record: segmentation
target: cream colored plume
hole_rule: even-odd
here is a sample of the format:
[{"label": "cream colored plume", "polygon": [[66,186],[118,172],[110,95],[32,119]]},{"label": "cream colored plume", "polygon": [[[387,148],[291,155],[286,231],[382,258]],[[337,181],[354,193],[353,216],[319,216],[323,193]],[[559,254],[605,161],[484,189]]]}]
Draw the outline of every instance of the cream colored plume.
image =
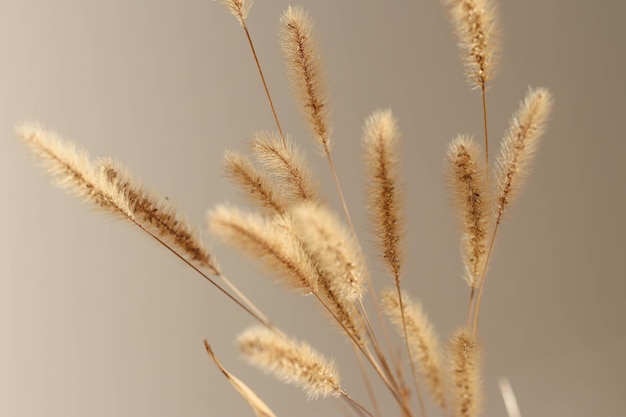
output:
[{"label": "cream colored plume", "polygon": [[452,190],[454,201],[462,227],[461,249],[466,272],[465,279],[472,288],[476,286],[485,266],[487,249],[487,242],[489,226],[489,213],[487,199],[487,189],[485,168],[483,159],[479,157],[479,147],[470,137],[461,135],[452,141],[448,148],[447,160],[449,165],[448,170],[448,177]]},{"label": "cream colored plume", "polygon": [[[438,336],[419,303],[413,300],[406,292],[402,291],[402,304],[404,308],[404,324],[406,324],[406,335],[412,361],[417,367],[428,384],[429,390],[435,402],[441,407],[446,408],[445,391],[445,386],[443,378],[443,370],[441,348]],[[384,312],[396,328],[397,332],[404,337],[405,332],[401,307],[396,288],[388,288],[382,292],[381,299]]]},{"label": "cream colored plume", "polygon": [[18,136],[38,158],[43,166],[54,179],[58,185],[74,194],[98,209],[126,219],[132,219],[133,215],[129,207],[129,202],[125,194],[121,192],[112,184],[108,180],[106,175],[98,169],[87,153],[73,143],[63,139],[55,133],[43,129],[33,124],[23,126],[17,129]]},{"label": "cream colored plume", "polygon": [[493,0],[443,0],[450,12],[451,19],[454,25],[465,66],[468,79],[472,85],[484,89],[486,84],[493,78],[498,57],[500,44],[500,36],[495,7]]},{"label": "cream colored plume", "polygon": [[452,392],[453,406],[452,410],[454,417],[475,417],[479,414],[481,405],[482,397],[479,365],[480,357],[480,353],[478,343],[475,336],[469,328],[463,328],[456,331],[449,341],[448,350],[448,357],[450,377],[453,384]]},{"label": "cream colored plume", "polygon": [[317,276],[313,266],[293,234],[281,227],[272,220],[252,213],[244,213],[232,206],[220,205],[209,213],[209,227],[212,233],[225,242],[246,253],[252,258],[258,260],[268,272],[277,274],[287,286],[307,294],[312,292],[316,287]]},{"label": "cream colored plume", "polygon": [[284,143],[280,136],[271,132],[257,132],[249,144],[254,157],[277,179],[276,187],[281,190],[281,194],[289,204],[310,201],[319,201],[317,185],[311,173],[305,156],[293,141],[286,139]]},{"label": "cream colored plume", "polygon": [[284,213],[286,208],[284,203],[281,198],[281,193],[275,182],[266,174],[257,170],[253,164],[248,158],[237,152],[233,151],[226,151],[224,155],[224,168],[228,178],[242,189],[244,195],[262,207],[279,214]]},{"label": "cream colored plume", "polygon": [[295,207],[289,212],[295,232],[303,246],[306,253],[310,255],[314,263],[324,276],[328,277],[328,286],[342,302],[352,302],[359,298],[363,292],[364,262],[360,255],[360,249],[350,233],[332,212],[327,208],[313,204],[302,204]]},{"label": "cream colored plume", "polygon": [[245,20],[250,9],[252,5],[252,0],[220,0],[220,3],[224,5],[238,20],[242,26],[245,24]]},{"label": "cream colored plume", "polygon": [[294,384],[304,390],[310,399],[332,396],[337,397],[342,394],[339,381],[339,376],[333,363],[324,357],[309,345],[289,338],[281,332],[258,326],[248,329],[238,337],[238,345],[243,355],[250,363],[275,376],[286,383]]},{"label": "cream colored plume", "polygon": [[363,143],[366,164],[370,215],[374,228],[377,243],[381,250],[385,262],[391,271],[396,281],[399,283],[403,258],[402,248],[403,232],[403,205],[401,192],[399,187],[397,143],[399,139],[399,133],[396,120],[390,110],[377,110],[365,121]]},{"label": "cream colored plume", "polygon": [[329,154],[330,136],[330,128],[328,122],[328,105],[327,93],[325,89],[325,78],[317,41],[314,36],[314,23],[307,13],[300,7],[290,7],[282,13],[280,31],[282,48],[296,96],[301,105],[303,112],[307,118],[310,126],[325,153]]},{"label": "cream colored plume", "polygon": [[503,140],[494,180],[497,188],[495,193],[496,203],[496,224],[500,223],[507,208],[519,191],[528,172],[540,138],[544,132],[552,106],[552,95],[547,89],[543,88],[530,89],[511,120],[509,129]]},{"label": "cream colored plume", "polygon": [[210,270],[213,274],[219,275],[217,263],[211,255],[196,231],[190,224],[186,216],[176,207],[156,192],[147,190],[141,182],[132,176],[129,171],[116,161],[108,158],[98,159],[99,168],[111,186],[115,188],[126,197],[130,209],[135,219],[138,224],[170,245],[180,250],[185,256]]}]

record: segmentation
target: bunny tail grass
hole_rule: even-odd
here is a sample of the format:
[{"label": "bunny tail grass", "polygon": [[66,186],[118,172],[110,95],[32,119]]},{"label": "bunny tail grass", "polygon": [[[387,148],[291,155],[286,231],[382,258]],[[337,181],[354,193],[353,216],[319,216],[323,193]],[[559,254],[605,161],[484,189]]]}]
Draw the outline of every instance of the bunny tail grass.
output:
[{"label": "bunny tail grass", "polygon": [[[420,304],[413,300],[407,293],[403,291],[402,298],[404,313],[404,323],[406,327],[406,336],[411,347],[411,360],[416,364],[420,372],[426,380],[433,399],[442,409],[446,407],[441,348],[438,338],[433,327],[430,323]],[[404,336],[403,316],[399,299],[396,288],[388,288],[382,292],[381,299],[384,312],[395,326],[398,333]]]},{"label": "bunny tail grass", "polygon": [[257,161],[265,167],[278,181],[276,187],[280,189],[281,193],[290,204],[309,201],[319,201],[318,188],[309,169],[305,155],[298,149],[293,141],[286,139],[284,143],[276,134],[269,132],[257,132],[250,142],[250,148]]},{"label": "bunny tail grass", "polygon": [[507,208],[518,193],[529,170],[529,166],[536,151],[539,140],[545,130],[546,125],[552,106],[552,95],[546,88],[538,88],[529,90],[525,98],[511,120],[510,127],[503,140],[500,155],[497,162],[497,169],[495,174],[496,192],[496,224],[500,224]]},{"label": "bunny tail grass", "polygon": [[461,249],[466,272],[464,278],[471,287],[475,289],[485,264],[487,250],[486,243],[489,228],[488,221],[487,189],[484,165],[479,157],[479,147],[470,137],[461,135],[452,141],[448,148],[448,177],[457,211],[462,225]]},{"label": "bunny tail grass", "polygon": [[187,218],[177,208],[155,192],[149,191],[122,166],[117,161],[107,158],[102,158],[97,161],[98,165],[110,184],[126,196],[131,211],[137,223],[170,245],[178,249],[191,260],[197,262],[202,266],[208,268],[214,275],[219,275],[218,265],[207,249],[195,230],[191,227]]},{"label": "bunny tail grass", "polygon": [[308,258],[293,235],[271,220],[251,213],[246,214],[233,207],[220,205],[209,213],[209,227],[213,234],[225,242],[246,253],[252,258],[260,261],[267,271],[278,274],[282,281],[289,287],[305,294],[311,293],[317,285],[315,271]]},{"label": "bunny tail grass", "polygon": [[398,185],[398,167],[397,144],[399,136],[396,120],[390,110],[380,110],[373,113],[365,122],[363,142],[366,165],[368,170],[367,175],[370,215],[374,228],[377,243],[381,250],[385,262],[391,271],[396,281],[399,282],[403,257],[402,251],[403,229],[402,197]]},{"label": "bunny tail grass", "polygon": [[286,60],[293,88],[318,142],[326,155],[330,153],[330,128],[328,124],[328,112],[327,93],[325,89],[325,76],[320,56],[318,44],[314,36],[314,25],[312,20],[302,8],[289,6],[282,14],[280,31],[283,54]]},{"label": "bunny tail grass", "polygon": [[493,78],[497,64],[500,46],[500,36],[495,7],[493,0],[443,0],[447,6],[456,32],[461,53],[465,66],[468,81],[474,86],[480,88],[484,91],[486,84]]},{"label": "bunny tail grass", "polygon": [[133,215],[129,206],[129,202],[126,195],[118,190],[114,185],[109,182],[106,176],[92,161],[86,151],[79,148],[73,143],[63,139],[53,132],[44,130],[36,124],[22,126],[16,130],[19,137],[39,159],[42,165],[60,187],[67,190],[99,210],[112,214],[125,219],[132,219]]},{"label": "bunny tail grass", "polygon": [[296,385],[305,391],[310,399],[323,398],[330,396],[339,397],[342,393],[339,381],[339,376],[333,363],[325,358],[306,343],[293,340],[280,332],[257,326],[244,331],[238,338],[238,345],[244,357],[252,364],[275,376],[284,382]]},{"label": "bunny tail grass", "polygon": [[245,195],[260,206],[276,213],[283,214],[286,208],[281,198],[278,186],[265,174],[258,171],[250,160],[246,157],[237,152],[231,151],[226,151],[224,155],[224,168],[227,176],[230,180],[241,188]]},{"label": "bunny tail grass", "polygon": [[245,20],[250,9],[252,5],[252,0],[220,0],[219,2],[223,5],[235,16],[242,26],[245,25]]},{"label": "bunny tail grass", "polygon": [[481,383],[479,377],[479,361],[480,359],[478,343],[475,336],[469,328],[463,328],[456,331],[449,341],[448,350],[448,357],[451,375],[451,379],[453,383],[452,393],[453,401],[453,417],[475,417],[479,414],[479,410],[481,405]]}]

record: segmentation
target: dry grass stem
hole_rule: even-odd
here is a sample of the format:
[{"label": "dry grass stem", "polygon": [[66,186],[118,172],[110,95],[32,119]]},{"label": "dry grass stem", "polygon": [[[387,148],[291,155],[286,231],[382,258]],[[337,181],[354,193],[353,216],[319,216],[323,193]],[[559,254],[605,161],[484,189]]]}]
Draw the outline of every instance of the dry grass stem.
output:
[{"label": "dry grass stem", "polygon": [[462,226],[461,250],[465,267],[465,279],[471,287],[475,288],[485,265],[489,224],[489,213],[487,199],[487,189],[484,165],[479,157],[479,147],[470,137],[461,135],[453,140],[448,149],[448,177],[454,200]]},{"label": "dry grass stem", "polygon": [[363,142],[367,173],[369,204],[376,240],[382,252],[383,258],[393,275],[396,281],[400,280],[402,261],[403,216],[402,211],[403,207],[401,193],[399,188],[397,144],[399,137],[399,133],[396,120],[390,110],[380,110],[373,113],[365,122]]},{"label": "dry grass stem", "polygon": [[233,151],[226,151],[224,157],[224,167],[227,177],[234,183],[239,186],[247,197],[262,207],[279,214],[284,213],[286,208],[281,196],[279,189],[271,177],[257,170],[249,158]]},{"label": "dry grass stem", "polygon": [[404,319],[402,314],[400,301],[395,288],[383,291],[381,299],[384,311],[399,333],[404,337],[404,324],[406,324],[406,336],[408,343],[411,347],[410,352],[411,356],[410,360],[414,362],[427,383],[432,397],[436,404],[443,408],[446,407],[441,349],[439,341],[434,329],[419,303],[413,300],[406,292],[402,291],[402,296],[404,312]]},{"label": "dry grass stem", "polygon": [[330,396],[339,397],[342,393],[339,381],[339,377],[333,362],[328,360],[306,343],[296,341],[277,331],[273,331],[263,327],[253,327],[242,333],[238,338],[238,345],[245,358],[252,364],[272,374],[284,382],[297,385],[306,392],[310,400],[320,397],[324,398]]},{"label": "dry grass stem", "polygon": [[449,8],[452,21],[454,25],[465,66],[468,80],[471,84],[484,90],[487,83],[493,78],[498,56],[500,44],[495,6],[493,0],[443,0]]},{"label": "dry grass stem", "polygon": [[529,90],[518,111],[514,114],[508,131],[503,140],[495,174],[496,192],[496,224],[501,223],[505,211],[521,188],[523,182],[529,171],[529,166],[536,151],[539,140],[545,129],[552,105],[552,95],[546,88],[538,88]]},{"label": "dry grass stem", "polygon": [[479,362],[480,356],[478,343],[475,336],[469,328],[463,328],[456,331],[454,335],[450,338],[448,349],[450,371],[453,384],[452,394],[453,398],[453,417],[476,417],[480,411],[481,401],[481,384],[479,376]]},{"label": "dry grass stem", "polygon": [[115,186],[108,181],[107,177],[90,158],[87,152],[79,148],[73,143],[63,139],[51,131],[47,131],[35,125],[25,125],[17,129],[18,136],[39,159],[39,161],[60,187],[65,189],[100,210],[125,219],[132,219],[133,215],[129,206],[129,202],[126,195],[118,190]]},{"label": "dry grass stem", "polygon": [[250,9],[252,5],[252,0],[220,0],[220,3],[224,5],[237,19],[243,27],[245,24],[245,20]]},{"label": "dry grass stem", "polygon": [[239,394],[246,400],[253,410],[256,416],[257,417],[277,417],[264,402],[245,384],[231,373],[224,368],[215,355],[209,343],[205,340],[204,342],[205,348],[211,359]]},{"label": "dry grass stem", "polygon": [[190,225],[186,217],[173,205],[164,198],[151,191],[147,191],[144,186],[116,161],[106,158],[98,160],[98,165],[111,185],[125,195],[130,209],[136,221],[145,228],[158,236],[164,241],[177,248],[191,260],[207,268],[215,275],[219,275],[219,270],[216,262],[207,249],[195,230]]},{"label": "dry grass stem", "polygon": [[281,139],[275,134],[270,132],[257,132],[250,143],[251,150],[256,159],[276,178],[276,186],[280,189],[281,193],[290,204],[309,201],[319,202],[318,187],[311,173],[305,156],[293,141],[287,140],[283,143]]},{"label": "dry grass stem", "polygon": [[248,254],[252,258],[259,260],[267,271],[278,275],[287,286],[306,294],[311,293],[317,286],[317,279],[314,268],[294,236],[271,220],[251,213],[245,214],[235,208],[221,205],[215,208],[209,215],[209,228],[214,234],[225,242]]},{"label": "dry grass stem", "polygon": [[330,153],[330,128],[328,122],[328,112],[327,93],[325,89],[325,77],[318,48],[318,44],[313,34],[314,28],[313,21],[301,7],[290,7],[281,15],[281,43],[284,56],[286,60],[291,80],[297,97],[309,122],[311,128],[314,132],[317,140],[326,154]]}]

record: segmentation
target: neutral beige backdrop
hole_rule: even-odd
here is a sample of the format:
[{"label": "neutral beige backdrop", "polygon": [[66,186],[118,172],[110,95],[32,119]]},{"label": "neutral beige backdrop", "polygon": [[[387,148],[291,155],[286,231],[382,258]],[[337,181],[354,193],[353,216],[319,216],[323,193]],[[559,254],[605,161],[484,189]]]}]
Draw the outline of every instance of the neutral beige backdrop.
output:
[{"label": "neutral beige backdrop", "polygon": [[[94,155],[114,155],[185,210],[194,222],[204,228],[206,210],[221,201],[245,204],[221,174],[221,154],[225,148],[243,149],[252,131],[274,128],[256,71],[239,25],[217,3],[207,0],[164,1],[0,0],[0,176],[2,195],[0,235],[0,417],[71,416],[250,416],[251,412],[210,362],[201,344],[208,337],[224,364],[253,387],[280,416],[343,416],[336,400],[309,402],[299,390],[277,382],[239,360],[233,340],[252,321],[177,260],[129,226],[92,212],[49,183],[13,135],[16,124],[35,119],[86,147]],[[528,185],[499,237],[488,281],[480,332],[485,348],[485,414],[505,416],[496,381],[503,375],[511,379],[525,417],[581,416],[623,417],[626,329],[624,254],[625,114],[625,3],[549,0],[501,1],[504,32],[502,66],[488,96],[493,146],[529,85],[550,87],[556,96],[555,111]],[[482,134],[479,94],[466,85],[449,25],[437,1],[302,1],[315,18],[329,75],[337,166],[361,238],[368,242],[359,143],[362,120],[377,107],[392,107],[403,130],[403,164],[409,220],[406,288],[419,297],[443,336],[465,320],[468,291],[461,279],[455,222],[443,180],[445,144],[457,133]],[[233,252],[215,242],[211,245],[228,275],[286,332],[305,338],[338,361],[347,391],[366,399],[350,348],[327,324],[312,301],[290,295]],[[324,161],[317,153],[292,101],[275,35],[279,14],[289,3],[285,0],[257,1],[248,21],[284,126],[306,150],[332,205],[340,208]],[[382,387],[378,387],[389,416],[399,415]],[[373,259],[371,265],[380,287],[388,279]]]}]

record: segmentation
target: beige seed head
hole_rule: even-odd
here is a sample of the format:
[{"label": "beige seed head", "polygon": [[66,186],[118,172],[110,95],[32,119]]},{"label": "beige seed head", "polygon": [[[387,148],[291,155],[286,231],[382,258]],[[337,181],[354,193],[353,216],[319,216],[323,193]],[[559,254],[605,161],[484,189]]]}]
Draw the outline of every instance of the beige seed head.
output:
[{"label": "beige seed head", "polygon": [[[438,336],[419,303],[413,300],[406,292],[402,291],[402,304],[405,312],[404,319],[406,326],[406,333],[411,352],[411,359],[417,366],[420,372],[426,380],[431,394],[435,402],[442,407],[446,407],[441,348]],[[396,288],[389,288],[382,292],[381,299],[384,312],[393,324],[399,334],[404,335],[402,312]]]},{"label": "beige seed head", "polygon": [[500,155],[497,162],[497,169],[495,175],[496,193],[496,223],[500,223],[507,208],[520,190],[527,175],[540,139],[545,130],[552,106],[552,95],[546,88],[538,88],[529,90],[525,98],[521,103],[519,108],[513,116],[508,130],[502,142]]},{"label": "beige seed head", "polygon": [[382,252],[382,257],[397,281],[400,280],[401,269],[403,261],[402,245],[403,235],[403,204],[401,191],[399,185],[397,143],[399,139],[399,133],[396,120],[390,110],[377,110],[365,122],[363,139],[364,155],[366,162],[370,217],[374,227],[376,241]]},{"label": "beige seed head", "polygon": [[480,353],[478,343],[475,336],[469,328],[463,328],[456,331],[449,341],[448,350],[448,359],[450,368],[451,378],[454,384],[452,393],[453,399],[453,411],[455,417],[476,417],[480,411],[482,397],[479,367]]},{"label": "beige seed head", "polygon": [[242,333],[238,338],[238,345],[244,357],[252,364],[275,376],[286,383],[294,384],[304,390],[310,399],[323,398],[330,396],[337,397],[341,395],[341,391],[338,374],[334,364],[304,342],[299,342],[289,338],[280,332],[262,327],[253,327]]},{"label": "beige seed head", "polygon": [[321,147],[327,155],[330,151],[330,128],[328,122],[328,101],[325,86],[325,78],[317,41],[314,36],[314,25],[312,20],[302,8],[289,6],[282,14],[280,31],[282,48],[295,94],[314,134]]},{"label": "beige seed head", "polygon": [[238,20],[243,27],[248,13],[252,5],[252,0],[220,0],[220,3],[226,7]]},{"label": "beige seed head", "polygon": [[448,148],[448,178],[452,190],[454,201],[462,227],[461,250],[466,271],[465,279],[472,288],[476,286],[485,265],[487,248],[486,243],[489,227],[486,177],[483,159],[479,155],[479,147],[470,137],[461,135],[452,141]]}]

